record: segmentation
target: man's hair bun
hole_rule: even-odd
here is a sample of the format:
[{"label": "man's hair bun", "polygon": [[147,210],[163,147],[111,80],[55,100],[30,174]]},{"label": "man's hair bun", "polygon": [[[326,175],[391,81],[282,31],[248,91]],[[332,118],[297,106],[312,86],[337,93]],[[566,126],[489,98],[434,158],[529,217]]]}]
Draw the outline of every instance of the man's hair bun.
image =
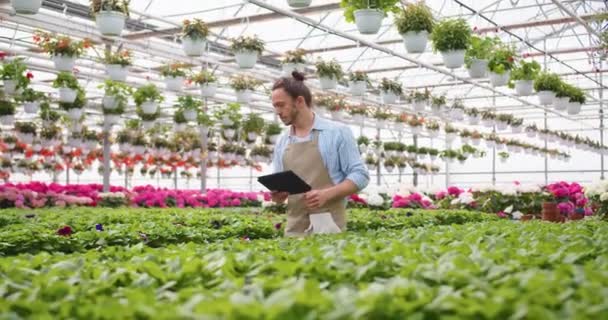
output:
[{"label": "man's hair bun", "polygon": [[302,81],[302,83],[305,79],[305,75],[304,74],[297,71],[293,71],[292,73],[292,77],[296,80],[298,81]]}]

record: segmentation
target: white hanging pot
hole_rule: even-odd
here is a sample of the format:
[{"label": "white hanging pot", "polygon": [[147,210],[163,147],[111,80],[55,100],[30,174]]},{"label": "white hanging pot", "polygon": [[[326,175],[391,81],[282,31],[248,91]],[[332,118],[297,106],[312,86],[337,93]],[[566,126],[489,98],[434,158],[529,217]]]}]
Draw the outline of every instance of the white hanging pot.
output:
[{"label": "white hanging pot", "polygon": [[119,64],[108,64],[110,65],[106,65],[106,72],[110,80],[116,81],[125,82],[128,74],[128,68],[127,66],[123,66]]},{"label": "white hanging pot", "polygon": [[175,91],[178,92],[182,90],[185,79],[182,75],[177,77],[169,77],[165,78],[166,89],[171,91]]},{"label": "white hanging pot", "polygon": [[217,84],[215,83],[206,83],[200,85],[201,92],[201,96],[204,98],[208,98],[212,97],[216,94],[217,88]]},{"label": "white hanging pot", "polygon": [[26,144],[30,144],[32,143],[34,139],[34,135],[30,133],[18,133],[18,137],[20,141]]},{"label": "white hanging pot", "polygon": [[42,145],[38,143],[37,143],[32,146],[32,150],[35,152],[40,152],[42,149]]},{"label": "white hanging pot", "polygon": [[429,133],[430,138],[435,138],[439,137],[439,131],[437,130],[430,130]]},{"label": "white hanging pot", "polygon": [[553,100],[553,104],[554,108],[558,111],[562,111],[567,110],[569,102],[569,97],[557,97]]},{"label": "white hanging pot", "polygon": [[488,128],[493,128],[495,124],[495,121],[491,119],[487,119],[482,121],[484,126]]},{"label": "white hanging pot", "polygon": [[102,35],[111,36],[119,36],[121,35],[125,25],[126,16],[122,13],[117,11],[101,11],[96,14],[96,20],[97,26],[99,30]]},{"label": "white hanging pot", "polygon": [[479,125],[480,121],[481,121],[481,117],[478,115],[476,116],[469,116],[468,118],[470,126],[471,125]]},{"label": "white hanging pot", "polygon": [[256,140],[258,136],[257,133],[253,132],[248,132],[247,135],[248,141],[254,141]]},{"label": "white hanging pot", "polygon": [[361,152],[362,154],[367,152],[368,150],[368,146],[364,144],[360,144],[359,147],[360,154]]},{"label": "white hanging pot", "polygon": [[52,57],[55,67],[58,71],[66,71],[71,72],[74,66],[76,58],[74,57],[69,56],[65,55],[56,55]]},{"label": "white hanging pot", "polygon": [[368,170],[371,171],[375,171],[377,167],[375,164],[367,164]]},{"label": "white hanging pot", "polygon": [[158,106],[157,102],[153,101],[147,101],[143,103],[142,103],[141,107],[142,111],[143,114],[150,115],[154,114],[157,112]]},{"label": "white hanging pot", "polygon": [[387,166],[385,164],[385,169],[388,173],[392,173],[394,171],[395,167],[391,165]]},{"label": "white hanging pot", "polygon": [[456,133],[446,133],[446,142],[450,143],[453,142],[456,138],[457,137]]},{"label": "white hanging pot", "polygon": [[304,72],[305,68],[305,64],[297,63],[286,63],[282,65],[283,75],[284,76],[289,77],[292,75],[293,71]]},{"label": "white hanging pot", "polygon": [[384,14],[382,11],[375,9],[362,9],[354,11],[355,21],[357,28],[361,34],[365,34],[369,35],[378,33],[381,27],[384,18]]},{"label": "white hanging pot", "polygon": [[185,112],[183,113],[184,117],[187,121],[196,121],[197,119],[197,110],[189,109],[183,111]]},{"label": "white hanging pot", "polygon": [[8,95],[13,95],[16,93],[17,85],[18,84],[16,80],[3,80],[4,86],[4,93]]},{"label": "white hanging pot", "polygon": [[41,8],[42,2],[44,0],[10,0],[11,4],[16,13],[21,14],[34,14],[38,13],[39,9]]},{"label": "white hanging pot", "polygon": [[539,103],[542,105],[551,105],[556,96],[556,93],[552,91],[547,91],[543,90],[545,91],[539,91],[537,94],[539,99]]},{"label": "white hanging pot", "polygon": [[412,126],[411,128],[411,132],[415,135],[420,134],[422,131],[422,127],[418,126]]},{"label": "white hanging pot", "polygon": [[425,109],[426,103],[427,102],[423,100],[417,101],[416,100],[412,102],[413,107],[415,111],[420,112],[424,111]]},{"label": "white hanging pot", "polygon": [[236,131],[233,129],[225,129],[224,132],[224,136],[229,139],[233,139],[235,137]]},{"label": "white hanging pot", "polygon": [[472,138],[471,141],[472,144],[476,146],[480,145],[481,143],[481,139],[476,138]]},{"label": "white hanging pot", "polygon": [[582,104],[578,102],[569,102],[567,108],[567,113],[570,115],[575,115],[580,113],[582,106]]},{"label": "white hanging pot", "polygon": [[473,59],[471,63],[471,65],[467,70],[471,78],[484,78],[487,76],[488,64],[488,60],[474,59]]},{"label": "white hanging pot", "polygon": [[395,104],[397,100],[397,96],[395,93],[388,91],[382,91],[381,94],[382,100],[384,104]]},{"label": "white hanging pot", "polygon": [[465,137],[461,136],[460,139],[461,139],[461,143],[464,144],[469,144],[470,137],[469,139],[469,137]]},{"label": "white hanging pot", "polygon": [[102,102],[103,108],[107,110],[112,110],[116,108],[118,104],[117,100],[115,96],[107,96],[107,95],[103,97]]},{"label": "white hanging pot", "polygon": [[497,130],[503,131],[507,129],[508,128],[508,124],[504,122],[500,121],[497,121],[496,124]]},{"label": "white hanging pot", "polygon": [[236,93],[236,99],[238,103],[248,103],[251,101],[252,95],[252,91],[247,89],[248,90],[237,90]]},{"label": "white hanging pot", "polygon": [[34,114],[38,113],[40,104],[40,102],[36,101],[32,101],[34,102],[24,102],[24,112],[28,114]]},{"label": "white hanging pot", "polygon": [[518,96],[528,96],[532,95],[533,91],[533,80],[516,80],[515,83],[515,90]]},{"label": "white hanging pot", "polygon": [[184,37],[182,40],[182,48],[184,52],[187,56],[196,57],[200,56],[204,53],[207,43],[206,39],[201,38]]},{"label": "white hanging pot", "polygon": [[280,135],[278,134],[274,134],[276,135],[272,135],[268,136],[268,138],[271,144],[276,144],[276,142],[277,142]]},{"label": "white hanging pot", "polygon": [[258,57],[258,52],[256,51],[241,51],[239,52],[235,52],[235,59],[240,68],[245,69],[249,69],[254,67],[257,61]]},{"label": "white hanging pot", "polygon": [[367,82],[365,81],[349,81],[349,87],[350,91],[353,96],[362,96],[364,95],[367,88]]},{"label": "white hanging pot", "polygon": [[489,74],[490,83],[491,83],[493,87],[499,87],[504,86],[508,83],[510,76],[510,71],[507,71],[502,74],[498,74],[490,71]]},{"label": "white hanging pot", "polygon": [[174,125],[174,129],[176,132],[180,132],[185,131],[186,127],[187,129],[187,124],[185,123],[175,123]]},{"label": "white hanging pot", "polygon": [[519,134],[523,132],[523,127],[521,126],[512,126],[511,129],[512,129],[512,133],[517,134]]},{"label": "white hanging pot", "polygon": [[428,32],[425,30],[421,31],[410,31],[402,35],[404,42],[405,47],[408,53],[412,54],[415,53],[421,53],[425,51],[427,45],[428,39]]},{"label": "white hanging pot", "polygon": [[287,0],[287,2],[290,7],[299,8],[307,7],[311,4],[312,0]]},{"label": "white hanging pot", "polygon": [[453,69],[460,68],[464,63],[465,54],[466,50],[450,50],[452,51],[441,52],[444,64],[446,68]]},{"label": "white hanging pot", "polygon": [[145,130],[149,130],[155,127],[155,121],[142,121],[142,126],[144,129]]},{"label": "white hanging pot", "polygon": [[227,126],[232,126],[234,124],[232,120],[227,116],[223,116],[222,119],[222,125]]},{"label": "white hanging pot", "polygon": [[59,88],[59,101],[65,103],[72,103],[76,100],[77,96],[77,91],[73,89],[69,88],[61,87],[63,88]]},{"label": "white hanging pot", "polygon": [[70,119],[75,121],[80,119],[82,116],[82,109],[80,108],[73,108],[68,110],[68,116]]},{"label": "white hanging pot", "polygon": [[120,115],[114,114],[108,114],[104,115],[104,124],[107,124],[107,126],[111,126],[117,124],[120,120]]},{"label": "white hanging pot", "polygon": [[326,90],[336,89],[338,83],[337,79],[333,78],[325,77],[320,77],[319,80],[321,88],[321,89]]},{"label": "white hanging pot", "polygon": [[434,115],[437,116],[441,115],[442,111],[442,106],[433,104],[431,106],[431,110]]}]

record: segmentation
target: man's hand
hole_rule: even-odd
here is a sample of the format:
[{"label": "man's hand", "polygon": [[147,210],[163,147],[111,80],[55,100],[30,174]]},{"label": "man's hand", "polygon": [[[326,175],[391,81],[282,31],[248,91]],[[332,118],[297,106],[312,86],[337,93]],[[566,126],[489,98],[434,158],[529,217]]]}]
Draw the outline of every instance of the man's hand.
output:
[{"label": "man's hand", "polygon": [[271,194],[272,201],[276,203],[280,204],[284,203],[287,198],[288,198],[289,194],[288,192],[282,192],[272,191]]},{"label": "man's hand", "polygon": [[323,190],[313,190],[306,193],[304,197],[304,200],[307,208],[311,210],[316,210],[324,207],[327,203],[331,201],[333,193],[328,189]]}]

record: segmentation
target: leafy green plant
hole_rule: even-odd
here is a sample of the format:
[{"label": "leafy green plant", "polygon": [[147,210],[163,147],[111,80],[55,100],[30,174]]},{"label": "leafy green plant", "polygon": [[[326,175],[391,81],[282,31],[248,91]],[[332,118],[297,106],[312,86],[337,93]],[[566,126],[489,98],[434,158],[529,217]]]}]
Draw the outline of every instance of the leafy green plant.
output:
[{"label": "leafy green plant", "polygon": [[292,50],[288,50],[285,54],[285,56],[282,62],[284,64],[292,63],[293,64],[305,64],[306,62],[305,57],[307,53],[305,49],[297,48],[299,49]]},{"label": "leafy green plant", "polygon": [[278,123],[274,122],[268,122],[266,126],[266,135],[268,136],[272,136],[281,134],[282,130],[281,126]]},{"label": "leafy green plant", "polygon": [[370,141],[368,137],[364,136],[359,136],[357,140],[357,145],[366,145],[366,146],[370,144]]},{"label": "leafy green plant", "polygon": [[127,16],[130,14],[129,9],[130,0],[90,0],[90,6],[91,14],[94,16],[102,11],[113,11],[122,13]]},{"label": "leafy green plant", "polygon": [[213,126],[215,122],[213,120],[208,114],[204,112],[200,112],[197,118],[197,121],[199,125],[207,127],[211,127]]},{"label": "leafy green plant", "polygon": [[57,35],[37,30],[34,34],[33,40],[42,50],[52,56],[59,56],[78,57],[82,55],[86,49],[90,47],[90,39],[85,39],[81,41],[73,41],[70,37],[62,35]]},{"label": "leafy green plant", "polygon": [[162,66],[160,72],[163,77],[170,77],[174,78],[179,77],[186,77],[186,70],[188,67],[188,65],[184,63],[177,62]]},{"label": "leafy green plant", "polygon": [[247,133],[253,133],[262,134],[263,132],[265,123],[263,118],[259,115],[255,113],[250,113],[244,121],[243,120],[242,127],[244,132]]},{"label": "leafy green plant", "polygon": [[232,88],[237,91],[252,90],[252,91],[262,84],[262,82],[254,78],[247,75],[238,75],[236,76],[235,76],[231,79],[230,84],[231,88]]},{"label": "leafy green plant", "polygon": [[498,74],[503,74],[512,69],[515,63],[515,48],[511,45],[507,45],[501,44],[496,47],[492,52],[488,63],[488,69],[492,72]]},{"label": "leafy green plant", "polygon": [[120,65],[124,67],[132,65],[132,51],[123,49],[113,52],[110,50],[106,50],[103,57],[102,62],[109,65]]},{"label": "leafy green plant", "polygon": [[207,70],[204,70],[190,77],[190,80],[194,83],[200,85],[212,83],[216,83],[217,82],[217,78],[212,73]]},{"label": "leafy green plant", "polygon": [[493,51],[497,46],[500,42],[500,38],[496,37],[479,37],[473,35],[470,39],[470,45],[465,54],[465,64],[467,68],[470,68],[474,60],[489,60]]},{"label": "leafy green plant", "polygon": [[63,102],[59,103],[59,107],[64,110],[68,111],[71,109],[82,109],[86,104],[86,95],[84,90],[80,87],[76,89],[77,92],[75,101],[71,103],[67,103]]},{"label": "leafy green plant", "polygon": [[380,85],[379,89],[385,92],[391,92],[397,95],[399,95],[403,94],[402,84],[400,82],[391,80],[387,78],[383,78]]},{"label": "leafy green plant", "polygon": [[110,96],[114,97],[119,104],[126,104],[129,96],[132,95],[133,91],[131,87],[128,85],[119,81],[105,80],[103,84],[99,85],[98,88],[102,89],[103,87],[106,96]]},{"label": "leafy green plant", "polygon": [[160,110],[158,107],[156,113],[152,114],[148,114],[144,113],[141,107],[141,106],[138,105],[136,108],[136,113],[141,120],[142,121],[153,121],[157,120],[160,116]]},{"label": "leafy green plant", "polygon": [[193,39],[206,39],[209,34],[209,27],[205,22],[195,17],[192,21],[187,19],[183,21],[182,26],[182,37],[187,37]]},{"label": "leafy green plant", "polygon": [[238,103],[230,103],[223,107],[216,108],[213,113],[214,117],[217,121],[222,121],[226,118],[233,122],[238,123],[242,120],[241,108]]},{"label": "leafy green plant", "polygon": [[561,84],[562,86],[562,81],[558,75],[553,73],[545,72],[540,72],[534,81],[534,88],[536,92],[543,91],[551,91],[555,92],[559,91]]},{"label": "leafy green plant", "polygon": [[441,21],[434,26],[431,36],[433,43],[433,47],[435,51],[444,52],[455,50],[465,50],[469,47],[471,35],[471,30],[466,20],[459,18],[457,19],[446,19]]},{"label": "leafy green plant", "polygon": [[409,32],[415,32],[426,31],[430,34],[432,32],[434,23],[433,15],[428,7],[424,2],[419,2],[415,3],[410,3],[406,5],[405,9],[400,12],[395,18],[395,23],[400,34],[403,35]]},{"label": "leafy green plant", "polygon": [[232,52],[236,52],[251,51],[256,52],[259,54],[263,53],[265,46],[265,42],[260,39],[256,36],[242,36],[232,40],[231,47],[230,47]]},{"label": "leafy green plant", "polygon": [[509,158],[510,156],[508,152],[499,152],[498,155],[500,158],[505,160]]},{"label": "leafy green plant", "polygon": [[25,134],[36,134],[37,127],[35,123],[30,121],[19,121],[14,124],[15,130],[18,132]]},{"label": "leafy green plant", "polygon": [[78,90],[80,87],[77,79],[72,73],[68,72],[60,72],[55,79],[52,84],[53,88],[69,88],[74,90]]},{"label": "leafy green plant", "polygon": [[40,118],[44,121],[51,122],[49,123],[54,123],[60,120],[61,119],[61,115],[57,112],[51,109],[49,103],[45,101],[41,103],[40,108]]},{"label": "leafy green plant", "polygon": [[578,103],[585,104],[586,100],[585,92],[581,89],[573,86],[569,91],[569,101]]},{"label": "leafy green plant", "polygon": [[16,89],[26,89],[30,82],[31,73],[26,74],[27,69],[27,65],[23,62],[24,58],[14,58],[8,61],[4,61],[0,67],[0,79],[5,80],[14,80],[17,84]]},{"label": "leafy green plant", "polygon": [[354,13],[355,11],[363,9],[376,9],[384,13],[385,16],[388,16],[388,12],[397,13],[399,12],[399,5],[398,7],[399,0],[341,0],[340,7],[344,9],[344,16],[346,21],[351,23],[355,22]]},{"label": "leafy green plant", "polygon": [[341,79],[344,74],[341,65],[335,60],[327,61],[320,60],[315,64],[317,75],[320,77],[324,77],[336,79]]},{"label": "leafy green plant", "polygon": [[349,80],[353,82],[364,81],[370,84],[370,80],[368,75],[366,72],[362,71],[354,71],[349,74]]},{"label": "leafy green plant", "polygon": [[178,101],[176,107],[180,108],[184,110],[194,110],[199,111],[203,104],[201,100],[197,99],[190,95],[184,95],[186,96],[182,96],[178,97]]},{"label": "leafy green plant", "polygon": [[173,120],[176,124],[182,124],[187,123],[187,121],[184,115],[184,110],[180,108],[181,109],[177,109],[174,113]]},{"label": "leafy green plant", "polygon": [[51,140],[56,139],[61,137],[61,129],[62,128],[57,125],[53,124],[49,125],[46,125],[41,127],[40,133],[40,137],[44,139]]},{"label": "leafy green plant", "polygon": [[445,95],[444,95],[437,97],[438,96],[433,96],[431,99],[431,101],[432,105],[437,106],[443,106],[447,105],[447,99]]},{"label": "leafy green plant", "polygon": [[535,61],[528,62],[521,59],[516,66],[512,69],[509,84],[510,89],[515,87],[515,81],[522,80],[530,81],[534,80],[541,70],[541,67],[539,63]]},{"label": "leafy green plant", "polygon": [[45,100],[48,97],[43,93],[30,88],[25,88],[27,89],[24,89],[20,96],[18,98],[19,101],[26,102],[33,102]]},{"label": "leafy green plant", "polygon": [[155,101],[160,103],[165,100],[161,93],[158,89],[154,84],[149,84],[141,87],[136,90],[133,95],[134,100],[136,105],[139,106],[146,102],[151,102]]}]

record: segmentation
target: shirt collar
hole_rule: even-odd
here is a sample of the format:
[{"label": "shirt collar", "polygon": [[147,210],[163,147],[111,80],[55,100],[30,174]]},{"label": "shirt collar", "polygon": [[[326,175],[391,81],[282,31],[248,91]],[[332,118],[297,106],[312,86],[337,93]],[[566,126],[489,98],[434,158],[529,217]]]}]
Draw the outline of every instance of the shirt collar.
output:
[{"label": "shirt collar", "polygon": [[[331,128],[329,121],[319,116],[317,113],[313,112],[314,116],[313,124],[311,132],[314,130],[321,131],[326,130]],[[289,130],[290,136],[294,136],[294,129],[292,125]]]}]

